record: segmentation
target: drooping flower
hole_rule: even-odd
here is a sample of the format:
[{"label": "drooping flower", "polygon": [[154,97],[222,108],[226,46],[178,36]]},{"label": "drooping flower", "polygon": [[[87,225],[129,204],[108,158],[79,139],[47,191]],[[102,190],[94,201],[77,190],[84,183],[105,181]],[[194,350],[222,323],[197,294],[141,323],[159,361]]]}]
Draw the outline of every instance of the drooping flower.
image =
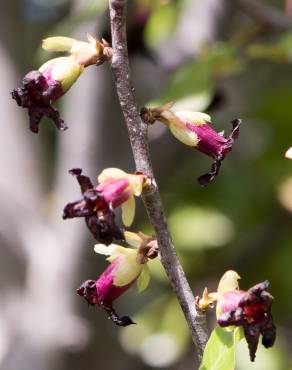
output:
[{"label": "drooping flower", "polygon": [[198,302],[198,308],[205,309],[217,300],[216,312],[218,324],[222,327],[231,328],[235,326],[242,327],[246,340],[248,344],[251,361],[254,361],[260,335],[262,335],[262,344],[267,348],[273,346],[276,338],[276,330],[271,312],[271,306],[274,298],[267,292],[269,282],[265,281],[256,285],[245,291],[239,289],[238,283],[239,275],[234,271],[228,271],[222,276],[216,293],[210,293],[205,289],[203,296]]},{"label": "drooping flower", "polygon": [[109,244],[114,240],[123,240],[123,234],[121,230],[115,223],[115,218],[114,209],[121,205],[122,211],[122,216],[124,224],[128,226],[132,223],[135,212],[135,206],[134,195],[139,196],[144,188],[142,187],[147,187],[148,180],[143,174],[128,174],[121,170],[114,168],[110,168],[104,170],[98,177],[99,184],[94,187],[90,179],[86,176],[82,175],[82,169],[73,169],[69,172],[76,177],[80,185],[83,197],[82,199],[66,205],[64,209],[63,216],[64,219],[79,217],[85,217],[86,224],[95,238],[102,243]]},{"label": "drooping flower", "polygon": [[204,113],[199,112],[183,111],[173,113],[168,109],[170,106],[169,104],[162,107],[152,109],[142,108],[141,115],[144,121],[150,124],[159,121],[165,124],[176,138],[185,144],[194,148],[214,159],[214,162],[209,172],[203,175],[198,178],[199,183],[204,186],[213,181],[218,174],[221,164],[225,157],[232,149],[233,143],[238,138],[241,119],[236,119],[232,121],[232,130],[229,136],[225,138],[222,133],[218,133],[210,126],[211,122],[211,117]]},{"label": "drooping flower", "polygon": [[99,184],[97,187],[97,191],[99,191],[113,208],[115,208],[121,205],[122,213],[122,219],[125,226],[129,226],[132,224],[135,214],[135,200],[134,196],[140,196],[143,190],[145,190],[149,187],[151,182],[150,179],[141,173],[129,174],[117,168],[106,168],[102,172],[98,177]]},{"label": "drooping flower", "polygon": [[[77,293],[85,299],[89,305],[98,306],[102,307],[107,313],[110,319],[117,325],[122,326],[126,326],[134,323],[129,316],[124,316],[120,317],[113,308],[113,302],[124,293],[137,281],[139,292],[142,292],[148,285],[150,278],[149,272],[147,264],[149,258],[153,258],[157,256],[157,244],[153,238],[147,237],[143,234],[138,234],[125,232],[125,238],[133,248],[127,248],[113,244],[106,246],[102,244],[97,244],[94,249],[96,253],[103,254],[110,257],[107,258],[110,264],[97,280],[87,280],[78,288]],[[156,255],[153,254],[155,242],[156,244]]]},{"label": "drooping flower", "polygon": [[11,94],[20,107],[27,108],[30,121],[30,128],[32,132],[38,133],[39,129],[39,123],[44,115],[51,119],[59,130],[64,130],[68,127],[61,118],[57,109],[52,106],[53,101],[54,102],[67,92],[83,71],[86,66],[99,63],[105,56],[104,50],[108,50],[107,46],[91,36],[87,35],[89,42],[82,42],[72,38],[64,37],[53,37],[43,40],[43,49],[48,51],[69,52],[70,56],[55,58],[50,60],[45,63],[37,70],[27,73],[23,79],[22,86],[13,90]]}]

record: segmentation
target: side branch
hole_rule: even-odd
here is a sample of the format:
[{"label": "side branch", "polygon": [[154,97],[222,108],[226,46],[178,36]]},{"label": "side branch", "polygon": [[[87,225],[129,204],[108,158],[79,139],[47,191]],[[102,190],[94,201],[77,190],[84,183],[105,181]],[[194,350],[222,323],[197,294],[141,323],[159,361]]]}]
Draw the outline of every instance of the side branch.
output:
[{"label": "side branch", "polygon": [[[130,73],[126,35],[126,0],[109,0],[113,53],[111,66],[115,81],[120,104],[124,115],[127,126],[137,171],[140,171],[154,179],[152,167],[149,154],[147,136],[147,125],[142,122],[134,96],[130,78]],[[197,310],[196,311],[195,300],[182,267],[176,254],[167,225],[159,192],[156,186],[152,191],[144,195],[143,198],[149,218],[155,230],[161,256],[161,261],[169,278],[185,316],[191,332],[192,338],[196,346],[199,360],[201,361],[208,336],[205,314]]]}]

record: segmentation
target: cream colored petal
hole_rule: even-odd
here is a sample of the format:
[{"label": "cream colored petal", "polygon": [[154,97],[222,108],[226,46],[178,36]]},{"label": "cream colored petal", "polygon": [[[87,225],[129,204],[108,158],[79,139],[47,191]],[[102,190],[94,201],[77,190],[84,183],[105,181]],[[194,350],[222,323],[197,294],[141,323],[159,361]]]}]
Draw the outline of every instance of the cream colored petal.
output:
[{"label": "cream colored petal", "polygon": [[143,241],[141,237],[136,233],[131,232],[127,231],[125,232],[124,233],[125,239],[128,244],[136,248],[139,248],[141,245]]},{"label": "cream colored petal", "polygon": [[230,271],[225,272],[220,281],[218,287],[217,292],[220,294],[227,291],[233,291],[239,288],[238,279],[239,281],[240,277],[238,273],[232,270],[228,270]]},{"label": "cream colored petal", "polygon": [[179,127],[184,127],[185,125],[184,121],[182,120],[172,112],[168,110],[163,110],[160,115],[163,119],[164,120],[160,121],[168,126],[171,124],[176,126]]},{"label": "cream colored petal", "polygon": [[145,264],[137,281],[138,292],[140,293],[146,289],[149,284],[150,280],[151,277],[149,268],[147,264]]},{"label": "cream colored petal", "polygon": [[118,179],[127,177],[127,174],[123,171],[117,168],[106,168],[108,169],[104,169],[98,177],[98,182],[101,183],[106,181],[106,180],[114,178],[114,179]]},{"label": "cream colored petal", "polygon": [[143,186],[144,176],[142,175],[127,175],[128,178],[130,182],[131,188],[132,191],[135,196],[140,196],[142,192]]},{"label": "cream colored petal", "polygon": [[133,196],[121,205],[122,216],[122,220],[125,226],[130,226],[133,222],[135,214],[135,200]]},{"label": "cream colored petal", "polygon": [[180,141],[189,146],[191,146],[196,147],[199,142],[198,136],[193,132],[187,128],[185,127],[177,127],[176,125],[170,124],[169,128],[173,135]]},{"label": "cream colored petal", "polygon": [[[83,71],[84,67],[79,65],[80,64],[76,62],[73,57],[59,57],[61,58],[57,58],[53,59],[54,63],[51,74],[53,79],[60,82],[64,91],[67,91],[72,85],[74,83],[81,73]],[[41,73],[42,72],[42,68],[46,65],[44,65],[39,69]]]},{"label": "cream colored petal", "polygon": [[175,113],[175,115],[181,120],[190,122],[196,125],[201,125],[206,123],[207,122],[211,122],[211,117],[205,113],[188,111],[180,111]]},{"label": "cream colored petal", "polygon": [[137,250],[136,250],[129,248],[127,250],[127,255],[124,255],[119,261],[119,263],[115,271],[114,285],[118,286],[122,286],[127,285],[134,281],[134,280],[138,278],[144,266],[136,262],[137,254]]},{"label": "cream colored petal", "polygon": [[111,244],[108,246],[107,246],[103,244],[96,244],[94,247],[94,251],[99,254],[104,254],[102,255],[110,256],[106,259],[110,262],[112,262],[116,257],[120,256],[124,256],[130,254],[131,254],[130,249],[118,245],[112,244]]},{"label": "cream colored petal", "polygon": [[285,156],[287,159],[292,159],[292,147],[291,147],[286,151]]},{"label": "cream colored petal", "polygon": [[79,58],[85,57],[89,57],[95,55],[97,51],[96,52],[96,47],[91,44],[87,42],[82,42],[78,41],[80,42],[75,43],[70,50],[71,54]]},{"label": "cream colored petal", "polygon": [[72,38],[60,36],[56,37],[51,37],[47,38],[42,41],[42,48],[47,51],[51,51],[60,52],[70,51],[72,47],[79,40]]}]

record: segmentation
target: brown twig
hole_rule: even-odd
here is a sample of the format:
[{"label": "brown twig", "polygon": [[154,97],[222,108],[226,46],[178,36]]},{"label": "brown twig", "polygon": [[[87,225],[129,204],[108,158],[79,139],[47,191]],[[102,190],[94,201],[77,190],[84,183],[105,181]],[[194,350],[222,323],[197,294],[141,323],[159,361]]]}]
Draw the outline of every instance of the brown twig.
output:
[{"label": "brown twig", "polygon": [[[111,65],[115,81],[120,104],[124,115],[127,126],[137,171],[143,172],[144,174],[153,178],[155,184],[152,167],[149,154],[147,136],[147,125],[141,120],[134,96],[130,78],[130,73],[126,35],[126,0],[109,0],[113,53]],[[185,316],[191,332],[192,338],[196,346],[199,360],[201,361],[208,336],[205,314],[197,310],[195,306],[195,300],[182,267],[175,251],[167,225],[159,192],[157,186],[153,186],[151,190],[142,196],[146,207],[149,218],[155,230],[161,256],[161,261],[169,278]]]}]

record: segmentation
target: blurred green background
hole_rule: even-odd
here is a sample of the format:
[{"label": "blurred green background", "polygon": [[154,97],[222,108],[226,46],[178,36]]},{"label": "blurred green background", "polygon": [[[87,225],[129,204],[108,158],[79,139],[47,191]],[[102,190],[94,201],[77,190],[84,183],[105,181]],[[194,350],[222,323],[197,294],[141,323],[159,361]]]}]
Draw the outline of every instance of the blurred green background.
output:
[{"label": "blurred green background", "polygon": [[[105,262],[92,251],[94,243],[82,220],[61,221],[63,205],[80,197],[78,186],[66,171],[73,167],[80,167],[93,178],[105,167],[119,167],[131,172],[134,167],[125,127],[108,65],[90,68],[60,101],[60,108],[70,130],[58,133],[50,122],[42,121],[38,137],[29,132],[27,115],[11,100],[9,92],[21,83],[22,76],[51,57],[40,50],[41,39],[48,36],[62,35],[85,39],[86,31],[110,41],[107,2],[102,0],[1,0],[0,5],[0,71],[1,142],[0,273],[0,369],[7,370],[126,369],[141,370],[160,368],[185,370],[197,368],[193,346],[182,314],[158,260],[151,264],[152,279],[149,287],[141,296],[133,288],[115,304],[120,312],[132,315],[138,324],[127,328],[115,328],[100,309],[88,307],[74,292],[83,280],[96,278],[105,267]],[[211,166],[210,159],[180,143],[160,125],[149,128],[151,156],[175,245],[195,295],[201,294],[204,287],[215,289],[220,278],[227,269],[234,269],[242,276],[241,287],[245,289],[266,279],[270,280],[270,291],[275,298],[273,311],[279,334],[275,347],[268,350],[259,349],[255,364],[249,363],[246,345],[243,340],[238,349],[238,370],[291,370],[292,308],[292,162],[283,157],[292,142],[292,0],[204,0],[133,0],[129,2],[128,22],[129,50],[133,80],[139,105],[144,105],[175,101],[175,108],[204,111],[211,115],[215,130],[229,132],[233,118],[243,118],[240,136],[231,155],[224,161],[220,175],[214,183],[202,189],[195,180]],[[139,210],[133,230],[152,233],[143,208],[139,203]],[[216,324],[213,311],[208,316],[210,330]]]}]

